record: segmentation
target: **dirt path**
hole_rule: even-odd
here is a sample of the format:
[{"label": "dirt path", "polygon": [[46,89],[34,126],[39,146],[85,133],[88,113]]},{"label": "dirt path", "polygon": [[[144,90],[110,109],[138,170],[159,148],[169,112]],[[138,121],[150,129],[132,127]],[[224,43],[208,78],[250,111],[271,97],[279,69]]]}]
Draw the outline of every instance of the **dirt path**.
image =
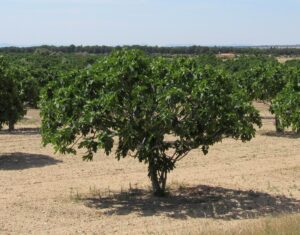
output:
[{"label": "dirt path", "polygon": [[[300,138],[290,133],[279,136],[274,132],[273,119],[261,104],[257,106],[262,110],[264,126],[258,131],[257,136],[253,141],[244,144],[240,142],[228,139],[212,147],[208,155],[204,156],[199,150],[193,151],[170,175],[168,182],[173,192],[169,199],[154,199],[141,190],[149,188],[149,181],[147,177],[146,166],[130,158],[118,161],[113,158],[102,155],[96,158],[94,162],[83,162],[80,156],[70,156],[54,155],[51,147],[43,148],[38,130],[39,119],[37,110],[30,110],[27,119],[18,125],[19,131],[12,135],[4,131],[0,132],[0,234],[106,234],[177,233],[185,233],[187,227],[194,227],[194,232],[209,231],[216,231],[221,228],[224,233],[240,226],[250,226],[261,218],[247,219],[252,217],[292,212],[300,206],[300,167]],[[133,188],[130,193],[126,192],[129,187]]]}]

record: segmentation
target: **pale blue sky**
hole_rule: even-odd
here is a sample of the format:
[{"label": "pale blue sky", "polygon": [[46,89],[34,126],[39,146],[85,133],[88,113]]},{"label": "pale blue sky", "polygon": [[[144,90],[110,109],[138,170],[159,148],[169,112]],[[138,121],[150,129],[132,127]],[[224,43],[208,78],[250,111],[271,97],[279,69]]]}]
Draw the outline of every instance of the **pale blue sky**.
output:
[{"label": "pale blue sky", "polygon": [[8,43],[18,45],[35,45],[42,44],[65,45],[72,44],[81,45],[122,45],[126,44],[169,45],[193,44],[200,45],[235,45],[248,44],[252,45],[271,44],[300,44],[300,0],[181,0],[58,0],[0,0],[0,43]]}]

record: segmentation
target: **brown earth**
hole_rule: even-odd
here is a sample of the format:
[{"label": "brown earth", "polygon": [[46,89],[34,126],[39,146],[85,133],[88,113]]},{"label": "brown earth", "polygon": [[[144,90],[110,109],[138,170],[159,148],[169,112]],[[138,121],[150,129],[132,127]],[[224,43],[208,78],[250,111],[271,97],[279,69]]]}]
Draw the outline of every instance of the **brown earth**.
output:
[{"label": "brown earth", "polygon": [[[244,143],[228,139],[211,147],[209,154],[205,157],[199,149],[191,152],[169,176],[170,196],[162,199],[153,198],[149,192],[149,183],[146,166],[129,157],[118,162],[113,156],[107,157],[100,153],[93,162],[83,162],[80,156],[70,156],[54,155],[51,146],[42,147],[38,128],[40,122],[37,110],[29,110],[27,118],[17,125],[17,130],[11,134],[4,130],[0,132],[0,234],[165,234],[243,234],[245,228],[252,232],[254,227],[262,226],[271,216],[280,222],[283,215],[299,213],[300,205],[300,137],[290,132],[278,136],[274,131],[273,118],[262,104],[257,104],[263,117],[263,126],[257,133],[257,137],[250,142]],[[300,215],[292,216],[294,224],[300,224]]]},{"label": "brown earth", "polygon": [[281,57],[277,57],[277,59],[280,63],[284,63],[291,60],[299,60],[300,58],[298,57],[292,56],[288,57],[290,56],[279,56]]},{"label": "brown earth", "polygon": [[221,53],[217,55],[217,58],[226,59],[232,59],[236,57],[237,55],[233,53]]}]

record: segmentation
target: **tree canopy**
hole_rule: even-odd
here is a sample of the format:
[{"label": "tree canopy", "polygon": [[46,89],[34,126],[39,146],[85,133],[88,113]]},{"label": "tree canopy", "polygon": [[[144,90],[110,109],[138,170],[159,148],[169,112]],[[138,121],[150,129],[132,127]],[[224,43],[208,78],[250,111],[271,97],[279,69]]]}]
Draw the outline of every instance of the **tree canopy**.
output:
[{"label": "tree canopy", "polygon": [[293,131],[300,132],[300,68],[294,67],[290,67],[287,73],[287,83],[282,90],[273,100],[272,112],[280,119],[280,127],[285,128],[292,127]]},{"label": "tree canopy", "polygon": [[148,165],[148,175],[152,182],[153,191],[155,195],[163,195],[165,191],[167,173],[174,169],[176,162],[182,159],[193,149],[201,147],[206,155],[210,146],[226,137],[230,137],[244,141],[250,140],[255,134],[255,125],[261,126],[259,114],[252,105],[247,93],[229,76],[221,70],[216,70],[209,66],[199,67],[196,60],[192,58],[178,58],[171,60],[150,57],[138,50],[121,50],[113,52],[110,56],[101,59],[92,67],[79,71],[75,71],[61,75],[58,79],[50,82],[42,94],[41,107],[43,144],[54,144],[55,150],[64,153],[76,153],[76,147],[83,148],[87,151],[84,159],[91,160],[98,149],[103,149],[108,156],[116,144],[115,155],[117,159],[131,156]]},{"label": "tree canopy", "polygon": [[20,92],[20,84],[14,79],[18,71],[10,65],[6,59],[2,56],[0,56],[0,130],[4,124],[8,124],[10,130],[14,130],[14,125],[20,118],[24,116],[25,112],[22,96]]}]

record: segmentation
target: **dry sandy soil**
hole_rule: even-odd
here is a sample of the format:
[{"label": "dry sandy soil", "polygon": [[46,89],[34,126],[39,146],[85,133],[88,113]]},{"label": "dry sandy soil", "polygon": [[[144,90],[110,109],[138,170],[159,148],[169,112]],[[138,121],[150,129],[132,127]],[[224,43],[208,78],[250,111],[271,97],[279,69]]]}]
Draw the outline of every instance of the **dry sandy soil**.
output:
[{"label": "dry sandy soil", "polygon": [[[255,231],[254,227],[261,226],[271,217],[280,218],[287,214],[299,213],[300,205],[300,140],[299,136],[289,133],[278,135],[274,132],[273,118],[262,104],[256,104],[262,112],[264,126],[257,133],[257,137],[250,142],[244,143],[227,139],[211,148],[209,154],[205,157],[199,149],[191,152],[169,176],[170,196],[163,199],[153,198],[148,191],[150,185],[147,176],[146,166],[129,157],[119,162],[112,156],[108,157],[100,154],[93,162],[83,162],[80,156],[69,156],[55,155],[51,146],[42,147],[38,127],[40,122],[37,110],[30,110],[25,120],[17,125],[17,130],[12,135],[5,131],[0,131],[0,234],[167,234],[243,234],[245,227],[248,232]],[[296,214],[292,216],[295,223],[300,223],[300,216]]]},{"label": "dry sandy soil", "polygon": [[277,57],[277,59],[280,63],[284,63],[290,60],[300,60],[300,58],[298,57],[290,56],[292,57],[283,56],[279,56],[281,57]]}]

